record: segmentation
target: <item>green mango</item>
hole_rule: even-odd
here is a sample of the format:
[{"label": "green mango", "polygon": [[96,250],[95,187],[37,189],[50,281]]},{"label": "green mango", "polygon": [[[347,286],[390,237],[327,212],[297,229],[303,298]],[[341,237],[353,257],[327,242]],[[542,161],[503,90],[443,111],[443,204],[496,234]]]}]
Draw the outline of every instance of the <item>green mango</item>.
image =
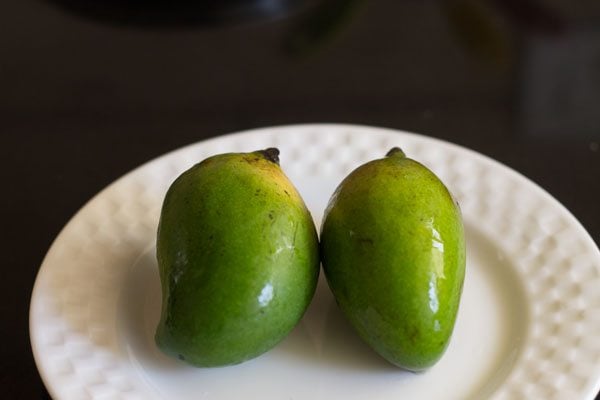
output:
[{"label": "green mango", "polygon": [[465,247],[464,230],[459,206],[445,186],[436,175],[420,163],[406,157],[400,149],[394,148],[383,158],[366,163],[349,174],[334,192],[326,209],[321,232],[321,250],[324,272],[339,307],[363,340],[388,361],[407,370],[420,371],[429,368],[440,359],[448,345],[454,326],[459,305],[465,273]]},{"label": "green mango", "polygon": [[236,364],[256,357],[272,348],[285,337],[300,320],[314,294],[319,272],[318,238],[313,220],[298,192],[280,169],[277,148],[257,152],[220,154],[206,159],[179,176],[169,188],[162,207],[157,237],[157,256],[162,292],[162,310],[155,336],[156,343],[162,351],[196,366],[209,367]]}]

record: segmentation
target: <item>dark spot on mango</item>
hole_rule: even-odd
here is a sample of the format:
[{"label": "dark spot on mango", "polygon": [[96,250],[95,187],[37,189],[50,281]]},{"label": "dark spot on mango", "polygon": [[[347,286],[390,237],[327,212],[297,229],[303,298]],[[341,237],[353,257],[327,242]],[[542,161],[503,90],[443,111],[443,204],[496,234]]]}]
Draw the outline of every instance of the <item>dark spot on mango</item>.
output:
[{"label": "dark spot on mango", "polygon": [[182,354],[178,354],[177,356],[179,360],[180,360],[184,361],[185,359],[185,358]]},{"label": "dark spot on mango", "polygon": [[413,326],[409,328],[409,338],[411,342],[415,343],[418,341],[419,337],[419,329]]},{"label": "dark spot on mango", "polygon": [[374,243],[374,241],[370,238],[360,238],[358,239],[359,243],[367,245],[373,245]]}]

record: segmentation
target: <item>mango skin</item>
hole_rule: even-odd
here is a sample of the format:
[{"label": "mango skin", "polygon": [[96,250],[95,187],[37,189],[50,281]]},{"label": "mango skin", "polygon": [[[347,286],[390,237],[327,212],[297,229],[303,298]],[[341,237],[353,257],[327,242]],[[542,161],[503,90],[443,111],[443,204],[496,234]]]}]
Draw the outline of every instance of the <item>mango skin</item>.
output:
[{"label": "mango skin", "polygon": [[314,223],[301,197],[279,167],[276,148],[260,152],[220,154],[204,160],[179,176],[168,190],[162,208],[157,237],[157,255],[162,291],[161,317],[154,339],[162,351],[196,366],[209,367],[236,364],[254,358],[272,348],[285,337],[300,320],[314,294],[319,272],[318,238]]},{"label": "mango skin", "polygon": [[388,361],[407,370],[422,371],[434,365],[445,352],[453,330],[459,306],[465,273],[465,249],[464,230],[459,207],[443,183],[429,170],[419,163],[406,157],[400,149],[392,149],[385,158],[369,162],[357,168],[336,189],[326,209],[321,232],[321,247],[323,268],[329,285],[340,308],[364,341]]}]

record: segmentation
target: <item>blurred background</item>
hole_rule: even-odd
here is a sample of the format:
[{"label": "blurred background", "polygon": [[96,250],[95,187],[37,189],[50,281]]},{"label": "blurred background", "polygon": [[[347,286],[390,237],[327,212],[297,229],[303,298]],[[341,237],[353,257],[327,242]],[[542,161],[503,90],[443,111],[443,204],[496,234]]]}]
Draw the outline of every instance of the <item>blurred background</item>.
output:
[{"label": "blurred background", "polygon": [[499,160],[535,181],[571,210],[598,243],[600,239],[600,5],[597,0],[214,0],[210,1],[126,0],[8,0],[0,2],[0,172],[4,187],[1,197],[3,267],[0,271],[0,341],[0,389],[5,399],[48,399],[35,367],[28,339],[28,306],[34,279],[45,252],[68,219],[94,194],[129,170],[168,151],[210,137],[256,127],[308,122],[345,122],[397,128],[452,141]]}]

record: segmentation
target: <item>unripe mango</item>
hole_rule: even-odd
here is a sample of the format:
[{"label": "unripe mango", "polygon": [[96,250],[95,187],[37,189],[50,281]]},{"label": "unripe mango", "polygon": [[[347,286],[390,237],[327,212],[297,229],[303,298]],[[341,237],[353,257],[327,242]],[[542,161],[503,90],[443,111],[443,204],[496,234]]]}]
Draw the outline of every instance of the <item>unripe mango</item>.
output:
[{"label": "unripe mango", "polygon": [[179,176],[169,188],[162,207],[157,239],[157,255],[162,291],[162,311],[155,338],[160,350],[194,365],[207,367],[236,364],[255,357],[269,350],[284,338],[300,320],[314,294],[319,271],[318,239],[313,220],[300,195],[278,166],[278,150],[268,149],[250,153],[232,153],[216,155],[201,162]]},{"label": "unripe mango", "polygon": [[331,198],[325,213],[321,234],[322,263],[328,283],[342,311],[365,342],[391,363],[406,369],[416,371],[427,369],[440,359],[448,345],[456,319],[465,275],[465,244],[463,224],[459,207],[446,187],[435,174],[421,164],[406,157],[400,149],[394,147],[385,158],[372,161],[357,168],[340,184]]}]

